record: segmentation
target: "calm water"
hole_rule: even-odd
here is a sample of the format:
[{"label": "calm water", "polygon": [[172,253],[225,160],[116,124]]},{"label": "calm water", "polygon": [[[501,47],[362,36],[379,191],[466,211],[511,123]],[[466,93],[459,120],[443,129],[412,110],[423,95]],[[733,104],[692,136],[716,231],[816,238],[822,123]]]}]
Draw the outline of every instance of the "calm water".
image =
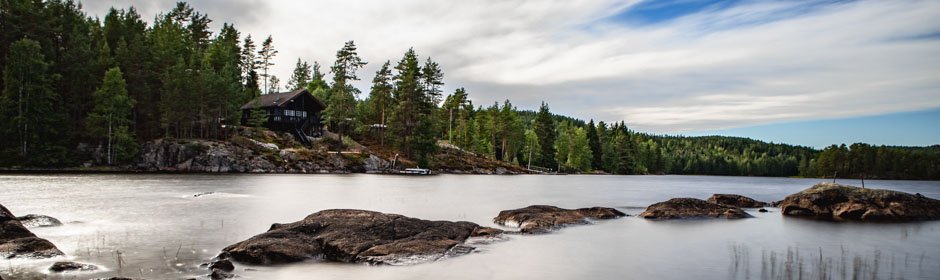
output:
[{"label": "calm water", "polygon": [[[293,222],[322,209],[341,208],[365,209],[435,220],[464,220],[490,226],[497,212],[539,203],[569,208],[609,205],[635,216],[649,204],[675,197],[706,198],[714,193],[736,193],[767,201],[777,200],[821,181],[810,179],[687,176],[464,176],[401,177],[372,175],[0,175],[0,202],[17,215],[33,213],[55,216],[67,224],[61,227],[32,229],[35,234],[50,240],[68,255],[65,259],[105,266],[104,272],[56,276],[41,274],[52,261],[0,261],[0,274],[6,279],[83,279],[119,275],[152,279],[182,279],[207,274],[197,266],[217,254],[221,248],[267,230],[272,223]],[[780,217],[778,209],[770,208],[771,213],[750,212],[757,218],[732,221],[724,220],[649,221],[633,217],[568,228],[543,236],[509,236],[504,240],[478,246],[478,252],[433,263],[398,267],[314,262],[276,267],[236,268],[242,279],[758,279],[801,275],[805,278],[867,278],[940,279],[940,222],[892,224],[832,223]],[[866,181],[868,187],[893,189],[940,198],[940,182],[896,181]],[[216,192],[199,198],[192,195],[205,192]]]}]

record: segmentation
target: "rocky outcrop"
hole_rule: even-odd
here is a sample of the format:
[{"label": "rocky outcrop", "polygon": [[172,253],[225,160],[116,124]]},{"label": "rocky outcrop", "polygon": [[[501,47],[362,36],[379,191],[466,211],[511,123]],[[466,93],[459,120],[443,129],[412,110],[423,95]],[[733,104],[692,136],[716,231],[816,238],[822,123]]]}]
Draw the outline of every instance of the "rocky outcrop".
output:
[{"label": "rocky outcrop", "polygon": [[667,201],[656,203],[650,206],[638,216],[648,219],[655,219],[659,220],[672,219],[701,218],[723,218],[730,219],[753,217],[737,207],[721,205],[694,198],[674,198]]},{"label": "rocky outcrop", "polygon": [[612,208],[598,207],[574,209],[566,209],[553,206],[543,205],[534,205],[523,208],[501,211],[493,221],[498,224],[511,227],[518,227],[522,233],[545,233],[564,226],[579,224],[588,224],[590,219],[610,219],[628,216],[622,212]]},{"label": "rocky outcrop", "polygon": [[94,265],[72,262],[56,262],[48,269],[50,272],[57,273],[69,272],[84,271],[93,271],[98,270],[98,267]]},{"label": "rocky outcrop", "polygon": [[45,258],[64,255],[61,251],[48,240],[37,237],[31,232],[4,206],[0,205],[0,258]]},{"label": "rocky outcrop", "polygon": [[236,136],[232,141],[159,139],[148,142],[142,145],[140,154],[133,168],[137,171],[160,172],[261,173],[345,173],[380,172],[388,166],[388,162],[374,155],[346,154],[339,154],[301,148],[279,147],[275,144]]},{"label": "rocky outcrop", "polygon": [[28,228],[43,227],[49,227],[60,226],[63,224],[57,219],[49,216],[33,214],[28,214],[17,218],[21,223],[24,226]]},{"label": "rocky outcrop", "polygon": [[782,201],[779,206],[783,215],[839,221],[901,221],[934,220],[940,219],[940,200],[929,198],[919,194],[911,194],[897,191],[878,189],[868,189],[831,183],[820,183],[810,188],[789,196]]},{"label": "rocky outcrop", "polygon": [[436,260],[448,256],[469,253],[473,249],[463,243],[470,237],[487,236],[499,234],[499,230],[480,226],[470,222],[432,221],[417,219],[395,214],[388,214],[364,210],[334,209],[321,211],[310,215],[300,221],[288,224],[275,224],[266,232],[224,248],[218,258],[251,264],[274,264],[298,262],[311,259],[355,263],[390,264],[406,264]]},{"label": "rocky outcrop", "polygon": [[743,208],[758,208],[767,206],[770,204],[763,202],[761,202],[745,196],[734,194],[714,194],[706,201],[720,205],[729,206]]}]

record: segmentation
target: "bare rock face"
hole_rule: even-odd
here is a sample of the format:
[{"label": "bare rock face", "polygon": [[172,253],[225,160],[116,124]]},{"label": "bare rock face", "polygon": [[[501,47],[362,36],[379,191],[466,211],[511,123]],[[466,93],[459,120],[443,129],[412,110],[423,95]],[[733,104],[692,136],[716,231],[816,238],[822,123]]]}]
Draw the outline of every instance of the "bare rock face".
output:
[{"label": "bare rock face", "polygon": [[276,264],[298,262],[313,259],[353,263],[392,264],[406,264],[437,260],[447,256],[469,253],[473,248],[463,244],[469,237],[486,236],[502,233],[498,230],[480,226],[471,222],[431,221],[364,210],[340,209],[333,209],[318,212],[310,215],[300,221],[288,224],[274,224],[269,231],[224,248],[218,258],[251,264]]},{"label": "bare rock face", "polygon": [[28,228],[43,227],[49,227],[60,226],[63,224],[57,219],[49,216],[33,214],[28,214],[17,218],[24,226]]},{"label": "bare rock face", "polygon": [[748,197],[740,195],[734,194],[714,194],[706,201],[713,203],[726,206],[730,206],[742,208],[759,208],[764,207],[770,205],[767,203],[758,201]]},{"label": "bare rock face", "polygon": [[58,273],[80,271],[91,271],[98,270],[98,267],[94,265],[72,262],[55,262],[49,269],[50,272]]},{"label": "bare rock face", "polygon": [[31,232],[4,206],[0,205],[0,258],[46,258],[63,255],[63,253],[47,240],[37,237]]},{"label": "bare rock face", "polygon": [[783,215],[839,221],[901,221],[934,220],[940,219],[940,200],[929,198],[919,194],[910,194],[897,191],[878,189],[868,189],[830,183],[820,183],[810,188],[786,197],[779,205]]},{"label": "bare rock face", "polygon": [[549,231],[569,225],[582,224],[588,224],[590,219],[611,219],[626,216],[626,214],[613,208],[597,207],[574,209],[566,209],[553,206],[543,205],[534,205],[523,208],[501,211],[495,219],[494,217],[494,223],[511,227],[519,227],[521,232],[529,234],[551,232]]},{"label": "bare rock face", "polygon": [[667,201],[656,203],[650,206],[642,213],[638,216],[648,219],[656,219],[660,220],[671,219],[702,218],[722,218],[731,219],[746,218],[753,217],[737,207],[721,205],[698,199],[692,198],[674,198]]}]

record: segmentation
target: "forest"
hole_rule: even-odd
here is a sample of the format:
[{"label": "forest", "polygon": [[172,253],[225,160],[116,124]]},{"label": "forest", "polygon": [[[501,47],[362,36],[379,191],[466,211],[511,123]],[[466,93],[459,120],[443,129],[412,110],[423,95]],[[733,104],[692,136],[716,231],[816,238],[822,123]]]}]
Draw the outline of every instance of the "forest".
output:
[{"label": "forest", "polygon": [[[624,174],[686,174],[752,176],[855,177],[894,179],[940,179],[940,146],[920,147],[875,146],[861,143],[835,145],[820,149],[723,136],[689,137],[650,134],[631,130],[624,121],[610,123],[581,120],[552,113],[546,101],[536,110],[519,109],[508,100],[486,104],[472,104],[471,89],[456,87],[454,92],[444,93],[444,68],[430,57],[421,57],[415,49],[403,50],[402,57],[371,63],[363,60],[353,40],[342,44],[331,66],[297,59],[291,76],[284,81],[270,73],[278,53],[273,36],[253,37],[238,31],[234,25],[224,23],[219,30],[211,30],[212,19],[183,2],[147,21],[132,7],[122,9],[112,8],[103,19],[89,17],[75,1],[0,0],[0,89],[0,167],[75,167],[90,160],[93,149],[108,155],[96,165],[118,165],[133,162],[141,143],[161,138],[227,139],[233,127],[239,126],[240,106],[260,95],[305,88],[328,106],[322,114],[330,130],[350,139],[396,149],[422,166],[431,166],[430,157],[438,151],[440,142],[450,143],[468,152],[538,170]],[[352,85],[364,75],[359,71],[368,63],[382,64],[366,90]],[[383,128],[381,134],[369,130],[377,125]]]}]

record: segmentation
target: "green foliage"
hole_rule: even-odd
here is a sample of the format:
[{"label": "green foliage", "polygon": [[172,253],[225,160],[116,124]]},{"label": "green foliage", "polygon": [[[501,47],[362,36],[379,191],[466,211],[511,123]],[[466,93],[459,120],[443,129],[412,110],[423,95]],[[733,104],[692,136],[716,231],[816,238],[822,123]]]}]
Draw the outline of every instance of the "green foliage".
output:
[{"label": "green foliage", "polygon": [[348,41],[344,45],[337,53],[335,62],[330,71],[334,74],[331,95],[327,101],[327,107],[323,114],[324,118],[330,123],[334,125],[333,129],[339,132],[339,136],[343,137],[344,133],[355,128],[354,124],[358,122],[355,118],[355,111],[357,102],[356,97],[359,93],[358,89],[352,86],[351,82],[359,79],[355,73],[366,64],[359,56],[354,41]]},{"label": "green foliage", "polygon": [[297,62],[290,78],[287,82],[287,90],[290,91],[306,88],[310,81],[312,73],[311,67],[306,61],[302,61],[298,58]]},{"label": "green foliage", "polygon": [[22,164],[29,165],[62,165],[66,150],[59,144],[59,129],[65,122],[62,112],[60,97],[53,89],[53,79],[38,42],[28,39],[21,39],[10,45],[3,76],[3,89],[0,98],[0,130],[3,134],[1,156],[6,165]]},{"label": "green foliage", "polygon": [[556,151],[555,146],[556,131],[555,130],[556,125],[551,113],[547,104],[543,102],[536,116],[535,122],[533,126],[535,132],[538,137],[540,146],[542,150],[540,156],[539,155],[540,160],[537,165],[546,168],[555,168],[557,164],[555,158]]},{"label": "green foliage", "polygon": [[[274,65],[273,59],[278,53],[278,51],[274,49],[273,42],[273,38],[269,35],[262,43],[261,49],[258,50],[257,55],[255,62],[258,68],[262,70],[261,75],[260,75],[264,80],[264,94],[269,94],[272,87],[269,83],[272,77],[268,72],[269,68]],[[277,88],[275,85],[273,88]]]},{"label": "green foliage", "polygon": [[131,110],[135,102],[129,96],[126,87],[126,82],[120,69],[116,67],[108,70],[105,74],[102,84],[93,95],[95,106],[87,120],[88,133],[91,138],[106,141],[106,163],[110,165],[116,162],[127,162],[136,154],[137,144],[132,134],[128,130],[128,125],[133,122],[130,118]]}]

